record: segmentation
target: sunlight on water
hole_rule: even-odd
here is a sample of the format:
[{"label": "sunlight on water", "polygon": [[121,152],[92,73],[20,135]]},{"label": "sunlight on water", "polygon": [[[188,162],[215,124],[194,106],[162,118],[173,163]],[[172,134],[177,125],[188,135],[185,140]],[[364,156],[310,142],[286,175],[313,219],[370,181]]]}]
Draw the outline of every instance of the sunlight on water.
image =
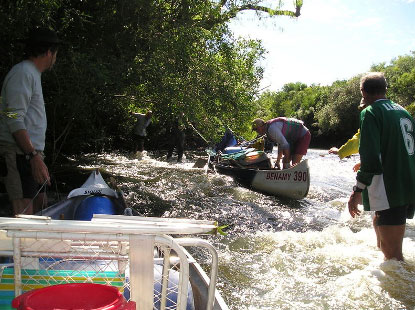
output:
[{"label": "sunlight on water", "polygon": [[414,256],[415,248],[413,240],[405,239],[405,252],[408,263],[399,263],[395,261],[383,262],[383,255],[375,246],[375,237],[372,229],[364,229],[354,234],[349,228],[332,226],[320,232],[312,231],[301,233],[286,231],[273,233],[261,232],[251,236],[245,236],[232,241],[228,246],[228,252],[221,255],[223,270],[239,287],[227,287],[235,302],[233,309],[395,309],[415,306],[415,298],[414,294],[415,280]]},{"label": "sunlight on water", "polygon": [[377,249],[371,214],[365,211],[356,219],[351,218],[347,209],[347,202],[355,181],[355,174],[352,169],[359,160],[357,156],[340,161],[336,155],[327,155],[327,150],[310,150],[306,157],[309,161],[311,185],[308,196],[301,201],[286,200],[261,194],[238,185],[229,177],[212,173],[203,168],[193,169],[195,158],[189,157],[182,163],[167,161],[150,153],[139,160],[130,155],[116,154],[90,155],[90,161],[81,167],[101,168],[115,176],[126,197],[127,203],[146,215],[170,217],[182,217],[215,220],[221,225],[228,225],[226,236],[206,236],[217,248],[220,256],[219,289],[232,310],[321,309],[415,309],[415,219],[408,222],[403,248],[406,263],[392,261],[384,262],[382,253]]}]

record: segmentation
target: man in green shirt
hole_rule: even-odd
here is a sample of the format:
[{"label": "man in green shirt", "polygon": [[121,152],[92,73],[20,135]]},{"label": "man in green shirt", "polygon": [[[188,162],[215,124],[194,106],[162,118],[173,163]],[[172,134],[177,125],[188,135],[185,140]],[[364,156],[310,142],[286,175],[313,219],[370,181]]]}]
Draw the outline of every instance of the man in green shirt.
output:
[{"label": "man in green shirt", "polygon": [[364,211],[376,211],[373,223],[377,238],[377,243],[384,254],[385,259],[392,259],[403,260],[402,245],[405,229],[406,219],[414,217],[415,193],[415,142],[414,138],[415,122],[409,113],[399,105],[386,98],[387,82],[382,72],[372,72],[362,77],[360,85],[362,96],[368,105],[360,114],[360,142],[359,151],[361,162],[361,166],[356,178],[357,182],[350,197],[348,204],[349,211],[352,217],[360,214],[357,205],[363,202]]}]

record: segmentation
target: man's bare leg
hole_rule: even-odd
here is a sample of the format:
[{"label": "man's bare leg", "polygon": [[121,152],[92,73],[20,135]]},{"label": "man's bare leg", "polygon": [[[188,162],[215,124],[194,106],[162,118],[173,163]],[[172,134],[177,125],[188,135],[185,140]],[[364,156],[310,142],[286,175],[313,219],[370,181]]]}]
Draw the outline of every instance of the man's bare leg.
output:
[{"label": "man's bare leg", "polygon": [[13,210],[14,215],[23,214],[32,215],[33,213],[33,205],[31,201],[31,199],[15,199],[17,200],[12,200],[12,204]]},{"label": "man's bare leg", "polygon": [[33,214],[37,213],[46,208],[47,206],[47,196],[46,192],[40,192],[34,200],[33,207]]},{"label": "man's bare leg", "polygon": [[402,245],[406,224],[402,225],[387,225],[377,226],[378,231],[380,239],[380,247],[385,256],[385,260],[394,259],[401,261],[403,261]]},{"label": "man's bare leg", "polygon": [[381,246],[381,243],[378,227],[376,224],[378,217],[379,216],[375,214],[373,218],[373,226],[376,234],[377,246],[380,250]]}]

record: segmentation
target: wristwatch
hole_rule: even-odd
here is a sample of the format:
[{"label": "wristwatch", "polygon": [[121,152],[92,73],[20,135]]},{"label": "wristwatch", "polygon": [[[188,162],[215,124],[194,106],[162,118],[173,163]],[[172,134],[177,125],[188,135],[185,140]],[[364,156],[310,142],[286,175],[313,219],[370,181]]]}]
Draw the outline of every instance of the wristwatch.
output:
[{"label": "wristwatch", "polygon": [[34,157],[39,154],[36,150],[33,150],[33,151],[27,154],[25,154],[25,156],[26,160],[30,160],[29,161]]},{"label": "wristwatch", "polygon": [[353,192],[361,192],[364,190],[360,188],[355,185],[354,187],[353,185]]}]

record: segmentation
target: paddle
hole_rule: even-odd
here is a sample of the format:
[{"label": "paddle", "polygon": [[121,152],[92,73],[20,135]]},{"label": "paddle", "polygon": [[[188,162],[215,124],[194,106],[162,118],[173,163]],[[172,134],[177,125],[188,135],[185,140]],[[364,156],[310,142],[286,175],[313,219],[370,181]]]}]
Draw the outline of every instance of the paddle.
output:
[{"label": "paddle", "polygon": [[203,137],[199,131],[189,122],[188,121],[189,126],[204,140],[204,143],[205,141],[207,145],[210,145],[209,141]]}]

